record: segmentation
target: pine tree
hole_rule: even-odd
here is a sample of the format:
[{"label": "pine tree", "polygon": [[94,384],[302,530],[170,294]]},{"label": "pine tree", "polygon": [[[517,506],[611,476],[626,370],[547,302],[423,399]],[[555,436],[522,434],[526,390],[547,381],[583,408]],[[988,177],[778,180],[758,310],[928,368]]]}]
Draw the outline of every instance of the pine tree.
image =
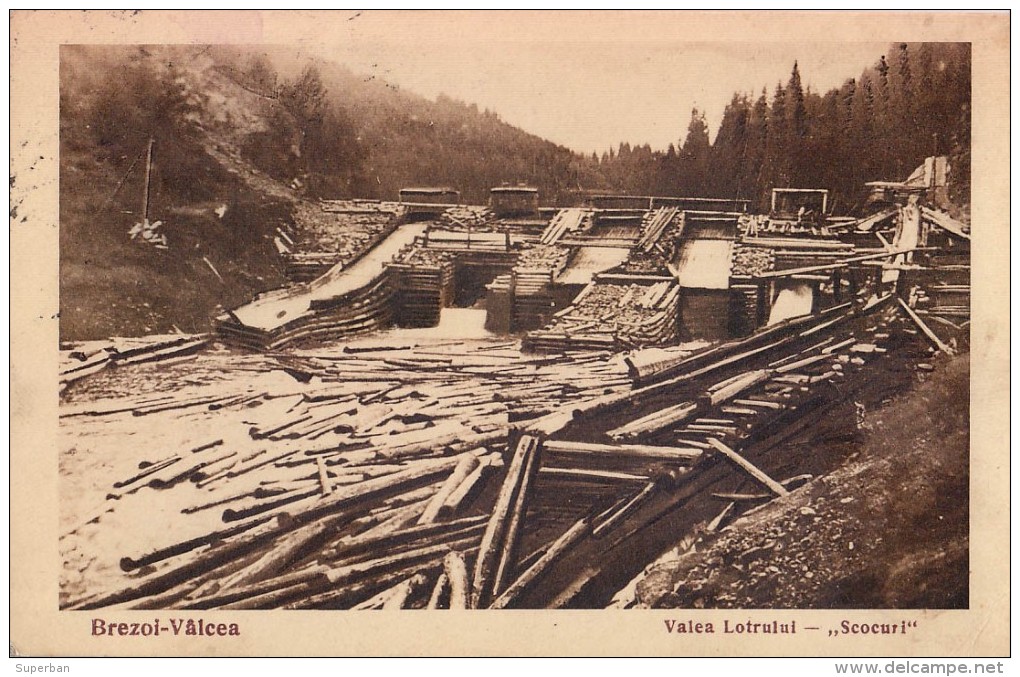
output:
[{"label": "pine tree", "polygon": [[708,130],[704,115],[696,107],[691,110],[691,118],[683,145],[680,152],[680,190],[683,195],[692,196],[699,196],[704,194],[706,188],[705,184],[707,180],[709,156],[711,149]]},{"label": "pine tree", "polygon": [[709,194],[721,197],[735,197],[739,189],[743,157],[748,141],[748,128],[750,113],[750,103],[745,96],[734,94],[724,113],[716,138],[711,150],[710,174],[706,188]]}]

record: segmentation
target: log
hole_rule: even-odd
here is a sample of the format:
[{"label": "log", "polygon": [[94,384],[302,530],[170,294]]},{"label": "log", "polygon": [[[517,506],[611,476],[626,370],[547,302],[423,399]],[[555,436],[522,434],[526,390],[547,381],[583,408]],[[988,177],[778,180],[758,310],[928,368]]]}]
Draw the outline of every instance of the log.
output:
[{"label": "log", "polygon": [[457,457],[446,457],[413,466],[404,471],[378,477],[359,484],[337,488],[327,497],[316,497],[298,506],[301,510],[292,513],[296,518],[307,520],[359,504],[364,505],[370,501],[423,485],[428,484],[449,471],[460,461]]},{"label": "log", "polygon": [[190,551],[242,533],[270,521],[269,517],[262,517],[240,525],[217,531],[162,548],[157,549],[137,558],[123,557],[120,561],[120,567],[125,572],[134,570]]},{"label": "log", "polygon": [[534,482],[536,474],[540,465],[541,445],[539,445],[529,457],[524,468],[520,485],[513,506],[493,584],[493,594],[498,595],[509,584],[518,556],[518,550],[530,501],[529,491]]},{"label": "log", "polygon": [[328,582],[332,585],[357,581],[379,573],[385,573],[398,568],[404,568],[443,557],[451,548],[455,549],[472,545],[478,541],[478,536],[471,536],[449,544],[443,544],[419,548],[395,555],[383,557],[354,564],[331,568],[327,568],[322,574]]},{"label": "log", "polygon": [[434,586],[428,602],[426,606],[426,610],[435,610],[439,609],[445,598],[448,607],[449,593],[449,579],[446,573],[442,572],[438,577]]},{"label": "log", "polygon": [[902,298],[897,297],[897,301],[906,312],[910,318],[935,346],[949,356],[955,355],[955,351],[949,346],[943,342],[903,300]]},{"label": "log", "polygon": [[761,273],[755,276],[758,279],[769,279],[787,276],[848,267],[851,263],[855,263],[889,257],[912,252],[933,249],[927,247],[918,246],[909,248],[892,250],[881,253],[846,258],[827,264],[787,269]]},{"label": "log", "polygon": [[206,609],[219,608],[255,598],[298,585],[315,585],[329,568],[323,565],[313,565],[294,572],[250,585],[219,592],[213,595],[197,599],[184,606],[185,609]]},{"label": "log", "polygon": [[198,462],[170,477],[165,479],[161,478],[155,478],[149,481],[149,486],[158,489],[163,489],[171,487],[180,482],[197,473],[204,468],[236,456],[238,452],[232,451],[222,455],[214,459]]},{"label": "log", "polygon": [[[350,608],[376,593],[401,581],[406,577],[406,572],[398,571],[336,589],[323,591],[291,602],[283,606],[284,609],[341,609]],[[420,566],[417,572],[429,575],[435,572],[442,564],[437,562]]]},{"label": "log", "polygon": [[596,538],[600,538],[638,508],[641,504],[655,492],[657,487],[657,482],[653,481],[648,483],[641,490],[619,508],[610,514],[594,528],[592,535]]},{"label": "log", "polygon": [[428,491],[426,496],[416,498],[413,502],[393,511],[392,515],[376,526],[361,534],[366,537],[381,537],[403,529],[417,521],[427,504],[428,498],[432,495],[433,491]]},{"label": "log", "polygon": [[304,596],[312,589],[307,582],[298,582],[287,587],[271,591],[231,603],[215,607],[221,610],[242,610],[273,609],[298,597]]},{"label": "log", "polygon": [[780,497],[788,495],[789,491],[784,487],[741,456],[735,451],[726,445],[714,438],[709,438],[707,441],[717,450],[744,470],[752,477],[775,494]]},{"label": "log", "polygon": [[714,385],[700,398],[702,406],[711,407],[717,406],[731,399],[742,392],[763,382],[769,378],[770,374],[768,370],[753,370]]},{"label": "log", "polygon": [[324,559],[350,560],[364,554],[391,551],[401,546],[427,540],[433,544],[444,540],[456,540],[465,536],[481,533],[487,520],[486,516],[473,516],[451,522],[422,525],[415,525],[384,534],[380,533],[372,534],[367,532],[354,536],[350,536],[340,539],[333,549],[322,554]]},{"label": "log", "polygon": [[457,513],[464,504],[480,489],[484,477],[493,469],[497,467],[497,463],[502,464],[501,456],[497,452],[481,458],[478,465],[448,496],[441,507],[439,516],[444,518]]},{"label": "log", "polygon": [[310,550],[327,538],[338,528],[348,521],[346,518],[334,518],[306,525],[284,536],[253,563],[246,566],[233,575],[223,580],[220,590],[231,587],[249,585],[279,575]]},{"label": "log", "polygon": [[624,444],[614,445],[552,440],[545,442],[543,446],[545,452],[549,454],[575,456],[575,455],[653,461],[680,461],[689,462],[698,458],[701,454],[701,450],[688,448],[631,444]]},{"label": "log", "polygon": [[427,579],[425,575],[419,573],[412,576],[396,586],[390,597],[386,599],[382,606],[382,610],[401,609],[406,608],[411,598],[427,583]]},{"label": "log", "polygon": [[450,594],[449,606],[451,610],[468,608],[468,600],[471,588],[468,576],[467,566],[462,554],[456,551],[450,551],[444,558],[444,572],[449,582]]},{"label": "log", "polygon": [[113,488],[123,488],[160,471],[181,460],[180,456],[174,456],[153,464],[141,472],[125,480],[119,481],[113,484]]},{"label": "log", "polygon": [[[747,502],[773,499],[774,495],[770,493],[762,493],[758,494],[746,493],[715,492],[710,495],[714,498],[735,502]],[[809,474],[804,474],[783,480],[779,483],[789,490],[799,487],[813,479],[813,475]]]},{"label": "log", "polygon": [[608,431],[608,435],[613,439],[627,439],[649,434],[674,425],[692,416],[700,409],[696,403],[687,402],[682,403],[668,407],[630,422],[618,428]]},{"label": "log", "polygon": [[782,410],[785,406],[783,404],[766,400],[756,399],[734,399],[732,402],[737,405],[764,408],[775,410]]},{"label": "log", "polygon": [[429,502],[418,521],[418,524],[428,524],[436,521],[444,504],[451,495],[479,465],[478,457],[471,453],[467,452],[460,455],[461,459],[451,474]]},{"label": "log", "polygon": [[612,482],[627,481],[648,481],[648,475],[640,475],[618,472],[582,469],[554,467],[542,467],[539,471],[540,474],[556,478],[577,479],[591,481],[608,481]]},{"label": "log", "polygon": [[319,481],[322,495],[327,497],[332,491],[332,482],[329,477],[323,458],[317,455],[316,460]]},{"label": "log", "polygon": [[722,511],[713,518],[706,527],[706,531],[713,532],[717,531],[720,527],[725,519],[730,515],[735,507],[735,502],[731,501],[724,507]]},{"label": "log", "polygon": [[845,340],[837,343],[836,343],[825,348],[822,351],[823,354],[830,354],[841,349],[850,347],[856,342],[856,338],[849,338]]},{"label": "log", "polygon": [[589,533],[591,529],[590,518],[585,517],[575,523],[549,547],[543,555],[502,593],[490,606],[491,609],[503,609],[511,606],[518,597],[531,585],[542,576],[549,567],[572,547]]},{"label": "log", "polygon": [[488,605],[494,588],[496,570],[515,501],[531,457],[536,451],[539,444],[538,439],[524,434],[519,440],[515,449],[514,455],[495,504],[482,541],[473,576],[470,604],[471,608],[483,608]]}]

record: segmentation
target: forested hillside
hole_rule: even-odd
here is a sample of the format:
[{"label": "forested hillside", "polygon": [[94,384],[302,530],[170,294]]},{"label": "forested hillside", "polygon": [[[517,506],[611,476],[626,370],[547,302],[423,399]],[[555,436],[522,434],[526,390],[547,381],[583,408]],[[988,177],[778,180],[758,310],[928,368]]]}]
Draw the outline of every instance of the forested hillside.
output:
[{"label": "forested hillside", "polygon": [[220,72],[277,104],[269,111],[270,129],[247,138],[246,155],[261,169],[284,181],[297,176],[308,181],[308,190],[318,195],[394,199],[399,189],[408,186],[452,186],[461,192],[464,201],[485,203],[490,188],[505,183],[527,183],[539,187],[545,204],[558,204],[573,198],[580,187],[604,187],[596,174],[598,170],[576,153],[502,122],[497,113],[441,95],[433,101],[395,87],[372,76],[358,76],[345,67],[319,59],[310,59],[281,48],[255,49],[216,48],[213,52]]},{"label": "forested hillside", "polygon": [[789,80],[755,96],[736,93],[727,107],[713,143],[702,113],[694,109],[684,138],[663,152],[621,144],[617,150],[598,158],[599,172],[617,190],[752,199],[757,208],[766,209],[771,187],[815,187],[833,190],[835,211],[845,214],[862,206],[867,180],[903,180],[927,155],[948,154],[953,169],[951,195],[958,204],[969,203],[970,143],[970,45],[957,43],[897,43],[856,78],[847,79],[840,88],[821,93],[804,88],[798,64],[794,63]]},{"label": "forested hillside", "polygon": [[[61,54],[61,336],[66,339],[208,329],[215,312],[250,300],[255,293],[282,285],[281,262],[272,241],[278,226],[295,224],[295,206],[321,198],[362,197],[396,200],[398,188],[410,185],[450,185],[460,190],[465,200],[483,203],[494,184],[526,182],[539,186],[548,205],[572,199],[579,185],[598,185],[594,179],[579,177],[579,155],[501,122],[496,114],[445,98],[433,102],[373,80],[367,82],[341,67],[283,52],[204,46],[65,46]],[[151,227],[141,228],[147,214]]]},{"label": "forested hillside", "polygon": [[433,101],[327,61],[310,59],[283,48],[202,46],[65,46],[61,53],[60,125],[61,133],[61,336],[66,339],[206,329],[219,308],[229,308],[284,282],[273,238],[278,227],[295,225],[295,207],[322,198],[354,197],[395,199],[399,188],[416,184],[458,188],[465,202],[484,203],[492,186],[524,182],[538,187],[544,205],[574,205],[585,193],[611,191],[647,194],[751,198],[761,208],[773,186],[819,187],[833,190],[835,212],[846,213],[862,207],[864,181],[903,178],[929,154],[951,155],[953,197],[961,205],[969,202],[970,52],[967,44],[896,44],[857,77],[822,95],[804,87],[796,63],[787,82],[753,96],[735,93],[713,140],[702,113],[694,109],[688,123],[677,119],[678,143],[662,150],[624,144],[600,157],[573,152],[500,121],[499,114],[442,96]]}]

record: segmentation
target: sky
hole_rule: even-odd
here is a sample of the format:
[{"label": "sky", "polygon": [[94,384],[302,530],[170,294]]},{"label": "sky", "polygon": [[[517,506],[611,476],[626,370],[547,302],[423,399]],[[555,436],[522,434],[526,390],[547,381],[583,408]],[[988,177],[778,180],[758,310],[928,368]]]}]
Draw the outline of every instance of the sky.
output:
[{"label": "sky", "polygon": [[622,142],[664,150],[671,143],[681,143],[694,106],[705,112],[713,138],[724,109],[735,91],[757,95],[767,86],[770,98],[777,83],[788,81],[794,60],[798,61],[804,86],[823,92],[860,73],[886,51],[889,42],[822,42],[823,34],[804,34],[805,41],[705,41],[713,33],[690,23],[684,14],[594,16],[571,15],[568,21],[540,21],[546,16],[517,13],[364,13],[352,13],[315,43],[310,51],[346,65],[358,73],[375,77],[433,99],[440,93],[497,112],[504,121],[579,152],[603,151]]}]

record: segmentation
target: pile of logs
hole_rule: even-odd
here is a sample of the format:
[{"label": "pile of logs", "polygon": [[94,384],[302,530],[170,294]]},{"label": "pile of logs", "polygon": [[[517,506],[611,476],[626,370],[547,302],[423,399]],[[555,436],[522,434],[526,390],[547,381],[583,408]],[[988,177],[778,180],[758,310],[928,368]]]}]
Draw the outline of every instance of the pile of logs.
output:
[{"label": "pile of logs", "polygon": [[329,341],[345,338],[387,327],[392,324],[394,289],[388,272],[377,277],[364,286],[328,300],[312,302],[312,306],[308,312],[274,329],[266,330],[244,324],[228,313],[225,317],[218,318],[217,331],[220,337],[232,344],[255,350],[273,350],[292,343]]},{"label": "pile of logs", "polygon": [[[89,402],[61,410],[66,425],[96,417],[141,416],[215,416],[220,422],[216,438],[151,454],[108,488],[107,504],[111,508],[142,492],[150,502],[183,488],[182,518],[207,523],[211,514],[218,514],[223,526],[167,544],[155,531],[151,548],[123,554],[119,565],[128,578],[114,589],[94,590],[69,604],[82,609],[121,603],[140,608],[350,608],[373,608],[398,584],[420,593],[418,575],[428,575],[431,593],[405,595],[403,605],[424,607],[435,593],[434,606],[487,605],[505,592],[516,571],[505,553],[516,553],[526,502],[518,484],[537,472],[537,458],[518,460],[506,446],[509,422],[549,414],[564,405],[622,391],[630,381],[607,353],[551,357],[524,357],[513,343],[486,342],[475,348],[432,342],[417,347],[375,343],[343,350],[295,352],[276,356],[292,384],[260,392],[257,387],[178,390],[100,406]],[[498,532],[486,508],[506,455],[505,484],[519,487],[495,503],[499,521],[516,520],[516,527]],[[99,516],[87,520],[69,535],[103,524]],[[474,569],[476,591],[464,584],[464,572]]]},{"label": "pile of logs", "polygon": [[285,274],[288,279],[294,282],[309,282],[323,275],[336,265],[342,262],[341,255],[333,252],[287,252],[283,257],[285,264]]},{"label": "pile of logs", "polygon": [[646,253],[639,250],[634,250],[629,255],[625,262],[610,272],[620,273],[634,275],[662,275],[666,276],[671,275],[666,265],[664,258],[657,252]]},{"label": "pile of logs", "polygon": [[595,280],[582,291],[567,308],[555,314],[550,322],[544,328],[529,333],[526,344],[531,350],[550,351],[572,349],[616,349],[670,344],[676,340],[678,303],[680,287],[671,281],[659,281],[642,276],[634,276],[630,283],[616,275],[613,282]]},{"label": "pile of logs", "polygon": [[446,209],[439,217],[443,228],[453,231],[464,232],[471,230],[493,230],[492,226],[496,216],[485,206],[458,205]]},{"label": "pile of logs", "polygon": [[[82,609],[121,605],[131,608],[240,609],[285,608],[508,608],[527,605],[556,567],[661,515],[648,507],[667,500],[680,479],[718,460],[763,486],[758,492],[722,494],[727,513],[793,490],[806,478],[774,474],[742,452],[776,422],[812,411],[819,385],[845,382],[850,375],[883,356],[917,319],[900,316],[886,296],[855,311],[848,305],[770,328],[757,336],[707,350],[705,344],[639,351],[627,357],[637,387],[609,353],[526,356],[513,341],[395,343],[374,339],[341,347],[269,355],[288,376],[282,382],[259,379],[245,386],[183,389],[121,401],[61,408],[70,426],[98,416],[99,425],[121,421],[118,416],[152,416],[198,423],[215,415],[216,435],[175,447],[164,444],[111,484],[106,506],[65,538],[102,528],[107,514],[144,493],[147,506],[166,512],[162,499],[178,495],[181,518],[198,524],[184,539],[155,532],[144,546],[121,554],[118,578],[67,600],[66,607]],[[588,291],[599,304],[652,305],[675,285],[661,282]],[[580,415],[587,416],[586,441],[556,435]],[[555,606],[578,592],[572,582],[561,598],[542,598]]]},{"label": "pile of logs", "polygon": [[317,206],[301,203],[295,207],[294,216],[298,234],[291,254],[286,255],[288,264],[293,263],[298,271],[301,266],[300,254],[327,254],[347,265],[387,236],[399,222],[402,208],[395,204],[329,201]]},{"label": "pile of logs", "polygon": [[525,246],[522,250],[515,265],[516,270],[547,270],[554,277],[558,276],[566,266],[570,256],[570,248],[540,244],[531,246]]},{"label": "pile of logs", "polygon": [[453,252],[436,249],[428,249],[421,240],[416,242],[406,247],[394,257],[394,262],[412,266],[435,267],[439,267],[453,261],[456,256]]},{"label": "pile of logs", "polygon": [[766,247],[750,246],[739,243],[734,248],[731,263],[730,276],[740,276],[753,277],[762,273],[774,270],[775,260],[774,250]]},{"label": "pile of logs", "polygon": [[89,341],[62,345],[60,352],[60,371],[59,380],[61,393],[73,382],[112,366],[149,362],[191,359],[208,343],[208,335],[196,335],[170,334],[166,335],[154,335],[141,338],[116,338],[105,341]]},{"label": "pile of logs", "polygon": [[642,224],[642,235],[638,243],[638,248],[644,252],[649,252],[660,240],[680,212],[677,207],[661,207],[655,210],[647,212]]},{"label": "pile of logs", "polygon": [[549,223],[539,240],[540,244],[547,245],[556,244],[566,233],[580,231],[586,219],[590,220],[590,211],[574,208],[560,210]]},{"label": "pile of logs", "polygon": [[855,251],[853,245],[838,240],[808,237],[745,237],[740,243],[745,246],[772,249],[773,270],[785,270],[833,263],[854,255]]},{"label": "pile of logs", "polygon": [[[387,268],[396,291],[394,301],[394,316],[398,325],[408,327],[430,327],[438,324],[442,308],[449,306],[453,298],[454,266],[451,256],[447,260],[433,266],[420,264],[392,263]],[[409,257],[413,259],[423,257]]]}]

